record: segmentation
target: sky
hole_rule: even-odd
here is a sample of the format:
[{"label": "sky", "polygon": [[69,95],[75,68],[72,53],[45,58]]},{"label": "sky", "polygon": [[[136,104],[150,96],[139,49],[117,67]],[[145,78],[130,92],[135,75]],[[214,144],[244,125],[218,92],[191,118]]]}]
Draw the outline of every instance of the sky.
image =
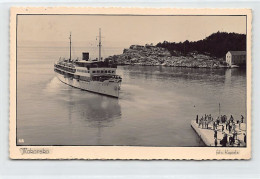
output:
[{"label": "sky", "polygon": [[18,44],[24,44],[33,42],[35,45],[43,43],[47,43],[53,45],[68,41],[69,33],[72,32],[72,43],[79,45],[92,45],[96,42],[96,38],[100,27],[102,30],[102,42],[107,46],[113,46],[128,47],[133,44],[138,44],[143,45],[147,43],[151,43],[156,44],[163,41],[178,42],[187,40],[191,41],[195,41],[203,39],[216,31],[227,32],[246,33],[246,16],[113,16],[91,15],[18,15],[18,28],[17,32]]},{"label": "sky", "polygon": [[[91,58],[96,58],[98,55],[98,41],[97,37],[99,33],[99,28],[101,28],[102,34],[102,57],[106,57],[117,54],[121,54],[124,48],[129,48],[130,45],[143,45],[152,43],[155,45],[160,42],[166,41],[173,42],[182,42],[186,40],[193,41],[201,40],[215,32],[234,32],[242,34],[246,34],[246,16],[138,16],[86,15],[18,15],[17,32],[17,38],[18,48],[22,48],[18,52],[27,53],[24,48],[38,47],[48,48],[48,54],[51,49],[57,52],[61,56],[68,56],[69,46],[69,34],[72,33],[72,56],[80,58],[83,51],[88,51]],[[60,52],[61,48],[65,49],[64,53]],[[36,48],[32,51],[35,52]],[[32,55],[31,51],[29,54]]]}]

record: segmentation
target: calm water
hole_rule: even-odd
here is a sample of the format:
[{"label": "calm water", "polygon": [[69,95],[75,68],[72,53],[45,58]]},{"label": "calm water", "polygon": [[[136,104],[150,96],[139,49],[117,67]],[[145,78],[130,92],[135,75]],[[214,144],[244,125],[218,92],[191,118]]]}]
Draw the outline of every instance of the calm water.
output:
[{"label": "calm water", "polygon": [[123,81],[119,99],[99,95],[73,88],[61,83],[55,76],[53,69],[53,62],[62,54],[52,49],[28,49],[18,48],[18,70],[17,131],[18,139],[24,139],[23,145],[120,145],[155,146],[199,146],[203,145],[191,127],[190,122],[196,115],[211,114],[216,118],[221,103],[221,113],[228,115],[232,114],[235,119],[246,114],[246,71],[239,69],[197,69],[164,67],[124,66],[118,67],[117,74],[122,75]]}]

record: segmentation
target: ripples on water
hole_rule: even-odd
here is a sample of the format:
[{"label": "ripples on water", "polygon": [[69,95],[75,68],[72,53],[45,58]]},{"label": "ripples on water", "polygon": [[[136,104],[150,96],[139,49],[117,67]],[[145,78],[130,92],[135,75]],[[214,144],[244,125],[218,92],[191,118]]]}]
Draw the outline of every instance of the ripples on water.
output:
[{"label": "ripples on water", "polygon": [[53,69],[53,60],[47,60],[36,62],[32,60],[18,60],[18,97],[17,116],[18,138],[23,138],[25,142],[24,145],[113,145],[170,146],[199,146],[203,145],[190,126],[190,122],[197,115],[211,114],[216,118],[219,110],[219,102],[221,105],[221,113],[228,115],[232,114],[235,118],[239,118],[241,114],[246,116],[246,72],[242,69],[199,69],[164,67],[132,66],[122,66],[118,67],[117,73],[122,76],[123,80],[119,99],[104,96],[95,94],[70,87],[60,82],[55,76]]}]

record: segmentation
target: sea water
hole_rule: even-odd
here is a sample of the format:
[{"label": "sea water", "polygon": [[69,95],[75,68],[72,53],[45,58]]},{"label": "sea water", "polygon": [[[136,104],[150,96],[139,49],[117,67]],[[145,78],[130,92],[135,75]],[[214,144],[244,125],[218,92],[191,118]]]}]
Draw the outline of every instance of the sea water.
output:
[{"label": "sea water", "polygon": [[[60,82],[55,75],[53,68],[54,62],[62,55],[67,55],[66,49],[52,48],[18,48],[17,55],[17,145],[117,145],[146,146],[174,146],[178,147],[189,146],[200,146],[204,145],[190,125],[190,121],[195,119],[197,115],[211,114],[215,119],[219,114],[233,115],[235,120],[240,119],[241,115],[246,116],[246,69],[202,69],[155,66],[118,66],[117,73],[123,78],[119,99],[96,94],[71,87]],[[114,53],[119,52],[114,49]]]}]

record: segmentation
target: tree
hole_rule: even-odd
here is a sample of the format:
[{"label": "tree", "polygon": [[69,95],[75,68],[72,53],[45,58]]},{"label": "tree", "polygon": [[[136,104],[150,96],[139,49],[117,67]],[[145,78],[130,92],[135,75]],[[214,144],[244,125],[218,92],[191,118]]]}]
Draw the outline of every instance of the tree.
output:
[{"label": "tree", "polygon": [[188,40],[181,42],[178,43],[165,41],[162,43],[159,42],[156,46],[168,49],[172,55],[176,54],[175,52],[177,51],[184,55],[186,55],[191,52],[196,51],[199,53],[203,54],[208,53],[212,56],[219,57],[223,57],[229,51],[245,51],[246,49],[246,35],[244,34],[233,33],[221,32],[216,32],[218,33],[214,33],[202,40],[197,41],[193,42],[189,42]]}]

